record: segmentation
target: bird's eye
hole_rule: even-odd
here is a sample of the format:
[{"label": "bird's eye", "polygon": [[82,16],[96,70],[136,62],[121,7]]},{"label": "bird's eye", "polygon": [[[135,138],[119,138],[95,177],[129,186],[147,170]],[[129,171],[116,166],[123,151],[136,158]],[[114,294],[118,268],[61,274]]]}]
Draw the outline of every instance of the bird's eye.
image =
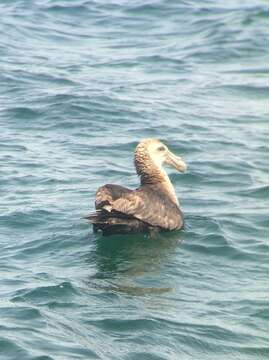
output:
[{"label": "bird's eye", "polygon": [[163,146],[161,146],[156,149],[159,151],[165,151],[165,147]]}]

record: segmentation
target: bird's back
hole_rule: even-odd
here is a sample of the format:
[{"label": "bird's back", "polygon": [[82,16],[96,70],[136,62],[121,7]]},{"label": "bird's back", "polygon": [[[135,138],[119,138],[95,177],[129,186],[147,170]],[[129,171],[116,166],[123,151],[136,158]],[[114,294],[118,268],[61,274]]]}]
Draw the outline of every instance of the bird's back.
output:
[{"label": "bird's back", "polygon": [[134,191],[118,185],[107,184],[97,190],[95,205],[97,211],[86,218],[94,224],[94,230],[102,230],[104,235],[108,235],[118,233],[126,233],[149,232],[153,230],[173,230],[181,228],[183,224],[183,216],[178,206],[174,203],[163,193],[161,188],[158,189],[150,185],[144,185]]}]

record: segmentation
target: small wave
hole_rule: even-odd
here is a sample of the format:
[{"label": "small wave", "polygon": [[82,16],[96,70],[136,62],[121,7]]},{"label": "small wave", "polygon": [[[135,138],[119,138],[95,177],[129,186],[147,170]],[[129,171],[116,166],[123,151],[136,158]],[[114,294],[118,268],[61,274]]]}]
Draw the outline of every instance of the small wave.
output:
[{"label": "small wave", "polygon": [[77,294],[75,289],[70,282],[64,282],[57,285],[51,286],[44,286],[35,288],[31,290],[26,290],[22,289],[17,291],[17,295],[13,296],[11,300],[13,302],[26,302],[42,304],[46,304],[48,301],[51,302],[51,299],[59,300],[63,298],[65,299],[70,298]]},{"label": "small wave", "polygon": [[20,119],[27,119],[27,120],[31,119],[35,119],[39,117],[40,116],[40,112],[37,110],[32,108],[26,107],[12,107],[14,108],[9,108],[7,112],[10,117]]},{"label": "small wave", "polygon": [[0,217],[0,221],[6,225],[7,226],[14,226],[22,228],[27,227],[31,227],[46,223],[50,219],[51,219],[56,215],[52,212],[47,210],[41,209],[25,209],[25,211],[12,211],[5,215],[1,215]]},{"label": "small wave", "polygon": [[86,4],[70,4],[66,3],[62,5],[44,5],[42,6],[46,11],[54,13],[64,13],[68,15],[73,15],[77,13],[78,15],[85,14],[85,12],[88,12],[89,10],[87,6],[87,2],[84,3]]},{"label": "small wave", "polygon": [[148,287],[134,286],[128,285],[130,286],[124,285],[119,285],[113,284],[115,285],[105,285],[101,287],[104,290],[109,293],[111,292],[116,294],[121,293],[128,295],[137,296],[144,296],[152,294],[164,294],[173,291],[173,288],[165,287]]},{"label": "small wave", "polygon": [[29,321],[38,319],[42,319],[42,316],[41,311],[35,308],[20,306],[16,306],[18,307],[2,307],[0,310],[1,316],[1,320],[6,319],[10,320],[12,319],[17,322],[22,321]]},{"label": "small wave", "polygon": [[[0,145],[0,149],[3,150],[8,150],[10,152],[16,151],[17,152],[26,152],[28,150],[26,146],[22,145],[15,144],[11,144],[6,141],[2,141]],[[10,154],[9,157],[9,159],[11,159],[13,158]]]},{"label": "small wave", "polygon": [[18,355],[18,353],[21,358],[29,359],[30,357],[30,355],[28,351],[15,341],[10,339],[6,337],[0,337],[0,355],[1,353],[5,354],[5,359],[13,359],[17,358]]},{"label": "small wave", "polygon": [[260,199],[264,199],[269,197],[269,186],[267,185],[263,185],[265,186],[254,187],[244,190],[239,190],[237,193],[241,195],[246,197],[250,197]]},{"label": "small wave", "polygon": [[256,97],[260,97],[262,96],[267,98],[269,94],[269,87],[267,86],[263,86],[243,85],[239,85],[233,84],[235,85],[222,85],[222,87],[220,88],[227,90],[232,91],[236,94],[243,94]]}]

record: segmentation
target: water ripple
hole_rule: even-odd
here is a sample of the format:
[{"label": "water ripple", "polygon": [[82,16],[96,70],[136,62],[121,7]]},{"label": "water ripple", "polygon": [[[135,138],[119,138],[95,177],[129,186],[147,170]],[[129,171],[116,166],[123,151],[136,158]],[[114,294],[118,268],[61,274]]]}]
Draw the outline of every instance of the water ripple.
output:
[{"label": "water ripple", "polygon": [[[1,231],[0,332],[0,357],[4,359],[47,360],[70,359],[194,359],[202,357],[206,360],[231,358],[248,360],[268,358],[268,245],[268,89],[269,57],[268,2],[261,0],[214,2],[210,1],[124,0],[79,0],[75,2],[61,0],[1,1],[0,74],[0,119],[1,131],[0,154]],[[93,208],[95,190],[104,183],[118,183],[135,189],[139,184],[133,164],[133,152],[138,140],[147,137],[160,138],[188,162],[188,172],[180,175],[173,170],[168,171],[177,193],[185,216],[185,230],[160,235],[155,241],[143,236],[117,236],[106,239],[92,232],[82,218]]]}]

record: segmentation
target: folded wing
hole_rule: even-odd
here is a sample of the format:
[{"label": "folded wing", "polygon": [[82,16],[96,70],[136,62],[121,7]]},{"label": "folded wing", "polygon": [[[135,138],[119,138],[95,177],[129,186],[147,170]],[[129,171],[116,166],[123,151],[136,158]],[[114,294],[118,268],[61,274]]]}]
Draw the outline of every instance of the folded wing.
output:
[{"label": "folded wing", "polygon": [[181,228],[183,224],[183,218],[180,209],[172,202],[160,193],[155,192],[149,187],[144,187],[137,190],[131,190],[121,186],[108,184],[99,188],[96,194],[96,209],[100,211],[99,219],[105,220],[111,224],[112,219],[126,218],[139,220],[148,225],[166,230],[173,230]]},{"label": "folded wing", "polygon": [[147,189],[140,189],[127,194],[125,196],[113,201],[112,205],[112,209],[125,214],[133,217],[149,224],[149,225],[158,227],[164,229],[169,230],[173,230],[181,228],[183,224],[183,217],[181,212],[179,208],[165,197],[151,190]]}]

